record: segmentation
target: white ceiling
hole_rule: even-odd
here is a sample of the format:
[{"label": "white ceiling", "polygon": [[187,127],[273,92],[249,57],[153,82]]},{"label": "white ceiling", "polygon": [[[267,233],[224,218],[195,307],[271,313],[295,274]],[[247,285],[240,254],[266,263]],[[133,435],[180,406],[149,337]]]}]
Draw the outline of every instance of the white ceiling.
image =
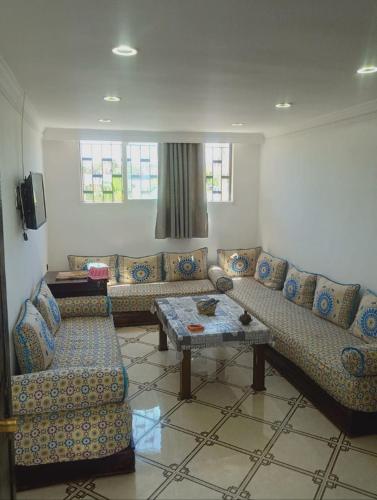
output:
[{"label": "white ceiling", "polygon": [[[143,130],[218,131],[241,131],[231,126],[232,122],[244,122],[241,132],[262,132],[269,135],[327,114],[377,99],[377,75],[358,76],[355,69],[364,64],[377,64],[377,0],[0,0],[0,51],[38,111],[45,127],[105,128]],[[112,55],[111,48],[120,44],[127,44],[140,50],[136,57],[126,58]],[[280,101],[290,101],[295,104],[290,110],[276,110],[273,105]],[[102,97],[107,94],[121,95],[121,103],[105,103]],[[113,119],[110,125],[98,124],[100,117]]]}]

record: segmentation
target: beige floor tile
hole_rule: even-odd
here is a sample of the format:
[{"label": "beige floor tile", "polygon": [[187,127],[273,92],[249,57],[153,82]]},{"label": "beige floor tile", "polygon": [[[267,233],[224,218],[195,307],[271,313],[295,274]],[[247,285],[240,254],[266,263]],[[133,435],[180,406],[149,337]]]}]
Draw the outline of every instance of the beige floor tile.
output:
[{"label": "beige floor tile", "polygon": [[66,489],[70,487],[66,484],[59,484],[61,485],[56,485],[44,488],[41,488],[19,492],[17,494],[17,500],[58,500],[63,499],[67,497]]},{"label": "beige floor tile", "polygon": [[[169,391],[173,392],[177,394],[179,393],[180,385],[180,375],[179,371],[173,373],[169,373],[164,377],[156,383],[157,387]],[[193,390],[202,382],[199,377],[192,375],[191,378],[191,390]]]},{"label": "beige floor tile", "polygon": [[208,383],[195,394],[197,400],[208,402],[222,407],[228,406],[232,406],[244,395],[244,391],[240,388],[239,388],[218,382],[206,382]]},{"label": "beige floor tile", "polygon": [[218,380],[236,385],[242,387],[251,386],[252,382],[252,370],[250,369],[237,366],[229,366],[224,368],[224,369],[218,376]]},{"label": "beige floor tile", "polygon": [[235,361],[237,364],[246,366],[250,368],[253,366],[253,352],[251,351],[246,351],[248,352],[244,352],[238,356],[235,360]]},{"label": "beige floor tile", "polygon": [[129,382],[128,387],[128,397],[130,397],[134,394],[140,390],[140,389],[139,385],[132,382]]},{"label": "beige floor tile", "polygon": [[143,335],[142,341],[148,343],[155,344],[153,345],[158,345],[159,343],[159,333],[157,329],[156,331],[148,333],[144,336]]},{"label": "beige floor tile", "polygon": [[298,397],[299,393],[287,380],[282,377],[278,375],[272,375],[270,376],[266,376],[265,380],[266,394],[272,394],[288,398]]},{"label": "beige floor tile", "polygon": [[297,408],[289,421],[289,425],[292,425],[293,429],[301,430],[310,434],[323,437],[327,439],[334,437],[338,437],[340,433],[339,429],[334,425],[320,412],[316,409],[311,407],[306,407],[302,408]]},{"label": "beige floor tile", "polygon": [[272,464],[265,466],[261,466],[245,489],[250,493],[251,498],[264,499],[313,499],[318,487],[312,480],[312,478],[308,476],[295,471]]},{"label": "beige floor tile", "polygon": [[347,438],[350,442],[352,446],[365,450],[371,451],[373,453],[377,454],[377,434],[374,435],[366,436],[355,438]]},{"label": "beige floor tile", "polygon": [[136,459],[136,472],[118,476],[114,476],[110,478],[100,478],[93,481],[95,484],[94,492],[112,500],[141,499],[147,499],[157,487],[161,485],[166,480],[161,469],[145,463]]},{"label": "beige floor tile", "polygon": [[250,394],[239,407],[243,413],[273,422],[283,420],[292,407],[284,400],[270,396],[262,392],[254,394]]},{"label": "beige floor tile", "polygon": [[361,489],[375,493],[377,493],[377,457],[366,453],[363,453],[353,450],[341,451],[333,469],[333,474],[337,475],[340,482],[357,486]]},{"label": "beige floor tile", "polygon": [[159,414],[162,416],[174,406],[179,403],[178,397],[174,396],[153,390],[144,390],[142,393],[130,401],[130,405],[134,413],[139,413],[143,414],[147,411],[155,410],[158,409]]},{"label": "beige floor tile", "polygon": [[158,413],[154,413],[151,411],[143,413],[145,414],[143,415],[132,413],[132,429],[133,439],[136,444],[147,432],[151,430],[153,426],[157,424],[158,418]]},{"label": "beige floor tile", "polygon": [[173,350],[170,350],[166,351],[158,351],[154,352],[149,356],[147,357],[148,361],[166,366],[174,366],[180,363],[181,362],[181,358],[177,355],[177,351]]},{"label": "beige floor tile", "polygon": [[364,499],[371,498],[370,496],[367,496],[349,489],[341,487],[340,485],[335,488],[326,488],[325,493],[324,491],[323,499],[336,500],[360,499]]},{"label": "beige floor tile", "polygon": [[117,334],[126,339],[134,338],[139,337],[145,333],[145,328],[143,327],[138,327],[134,326],[132,327],[121,327],[116,329]]},{"label": "beige floor tile", "polygon": [[229,418],[216,433],[221,441],[228,443],[247,450],[251,452],[255,450],[263,450],[275,432],[270,425],[266,424],[241,416]]},{"label": "beige floor tile", "polygon": [[311,437],[290,433],[286,434],[282,433],[277,440],[271,450],[271,452],[276,460],[313,472],[317,470],[324,470],[327,464],[333,450],[329,447],[327,443]]},{"label": "beige floor tile", "polygon": [[222,368],[221,364],[215,360],[210,359],[199,356],[192,358],[191,363],[191,370],[194,374],[202,377],[206,377],[215,378],[217,370]]},{"label": "beige floor tile", "polygon": [[248,456],[244,454],[219,445],[215,444],[211,446],[204,446],[188,463],[186,467],[189,469],[189,475],[206,481],[210,483],[221,487],[225,489],[232,486],[238,487],[247,474],[250,469],[252,464]]},{"label": "beige floor tile", "polygon": [[172,464],[180,464],[198,444],[193,436],[180,431],[159,425],[157,425],[137,443],[136,450],[139,455],[149,458],[157,462],[168,466]]},{"label": "beige floor tile", "polygon": [[141,364],[136,364],[127,369],[128,376],[130,380],[135,381],[141,383],[146,383],[151,382],[164,373],[164,369],[160,367],[152,365],[145,363],[139,363]]},{"label": "beige floor tile", "polygon": [[137,343],[130,343],[125,345],[122,349],[122,354],[133,358],[137,357],[141,357],[154,352],[154,348],[151,346],[143,344],[139,342],[135,342]]},{"label": "beige floor tile", "polygon": [[196,483],[187,479],[183,479],[180,481],[172,481],[157,497],[158,499],[173,500],[191,500],[193,499],[202,500],[223,499],[223,494],[216,491],[205,486]]},{"label": "beige floor tile", "polygon": [[203,356],[221,360],[228,360],[230,359],[238,353],[237,349],[230,347],[225,347],[220,346],[216,347],[203,349],[200,350],[200,352]]},{"label": "beige floor tile", "polygon": [[173,413],[169,415],[169,422],[174,425],[198,433],[210,431],[216,423],[220,421],[223,416],[220,410],[195,402],[184,402],[181,406],[176,409]]}]

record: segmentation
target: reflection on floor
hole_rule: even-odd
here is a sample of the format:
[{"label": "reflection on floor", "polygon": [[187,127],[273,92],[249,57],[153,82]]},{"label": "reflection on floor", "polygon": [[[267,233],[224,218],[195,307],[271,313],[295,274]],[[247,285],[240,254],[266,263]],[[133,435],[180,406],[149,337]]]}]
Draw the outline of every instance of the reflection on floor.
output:
[{"label": "reflection on floor", "polygon": [[41,500],[48,499],[145,499],[149,498],[180,499],[268,499],[277,498],[322,499],[377,498],[377,436],[349,439],[315,409],[283,378],[267,365],[266,393],[253,394],[249,386],[251,380],[252,352],[246,349],[224,348],[212,348],[193,353],[192,370],[193,401],[178,401],[179,377],[179,359],[170,344],[168,353],[157,351],[158,335],[156,326],[118,329],[124,359],[130,379],[129,399],[133,412],[133,429],[137,458],[137,473],[109,478],[89,478],[85,481],[25,492],[18,495],[19,499]]}]

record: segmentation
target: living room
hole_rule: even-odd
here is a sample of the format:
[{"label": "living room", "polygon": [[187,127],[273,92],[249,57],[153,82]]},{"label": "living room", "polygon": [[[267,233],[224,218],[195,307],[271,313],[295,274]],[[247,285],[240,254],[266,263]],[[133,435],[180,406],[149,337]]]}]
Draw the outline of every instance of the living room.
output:
[{"label": "living room", "polygon": [[207,498],[377,498],[377,270],[373,260],[377,252],[377,4],[372,0],[187,0],[63,0],[0,0],[0,148],[2,228],[1,232],[0,425],[0,498],[40,499]]}]

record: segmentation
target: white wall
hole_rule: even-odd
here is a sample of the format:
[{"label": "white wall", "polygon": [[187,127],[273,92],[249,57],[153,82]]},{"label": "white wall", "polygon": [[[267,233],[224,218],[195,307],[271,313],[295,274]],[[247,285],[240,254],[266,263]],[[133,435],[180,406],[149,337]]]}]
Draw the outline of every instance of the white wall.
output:
[{"label": "white wall", "polygon": [[[234,203],[209,203],[209,237],[205,239],[179,240],[155,240],[154,235],[156,212],[156,202],[152,200],[125,200],[124,204],[116,205],[84,204],[80,202],[80,173],[79,144],[78,140],[52,140],[47,138],[44,142],[44,160],[46,176],[47,208],[49,221],[48,244],[49,250],[48,261],[50,270],[67,269],[67,254],[99,255],[117,253],[134,256],[140,256],[162,251],[188,250],[208,245],[210,261],[216,261],[216,249],[222,247],[229,248],[253,246],[257,244],[257,221],[260,145],[249,142],[234,144]],[[142,140],[160,140],[160,136],[152,136]]]},{"label": "white wall", "polygon": [[[22,93],[9,69],[0,59],[0,178],[4,228],[6,277],[7,287],[7,300],[11,345],[11,362],[14,370],[13,345],[11,332],[19,313],[20,307],[23,301],[30,296],[32,289],[45,272],[47,260],[47,230],[46,225],[36,231],[28,231],[29,241],[25,242],[22,235],[22,228],[19,214],[16,208],[15,190],[17,185],[23,178],[21,159],[21,112]],[[28,104],[24,125],[24,156],[25,172],[33,171],[42,173],[42,138],[37,126],[32,120]]]},{"label": "white wall", "polygon": [[357,283],[377,291],[377,117],[349,120],[267,140],[263,147],[261,158],[259,226],[261,241],[265,249],[288,260],[306,270],[322,273],[342,282]]}]

